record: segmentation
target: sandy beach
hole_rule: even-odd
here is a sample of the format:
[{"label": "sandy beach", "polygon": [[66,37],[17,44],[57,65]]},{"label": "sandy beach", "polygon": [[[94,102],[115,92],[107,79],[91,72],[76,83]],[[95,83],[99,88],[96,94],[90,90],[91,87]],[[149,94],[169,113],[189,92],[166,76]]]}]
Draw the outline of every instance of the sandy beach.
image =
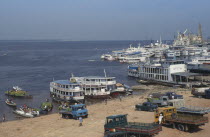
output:
[{"label": "sandy beach", "polygon": [[[62,119],[60,114],[53,114],[39,117],[14,121],[9,121],[0,123],[0,137],[103,137],[104,130],[103,127],[105,122],[105,118],[110,115],[119,114],[128,114],[128,122],[154,122],[154,112],[135,111],[134,109],[136,104],[144,102],[149,92],[141,95],[130,96],[125,98],[123,98],[121,102],[119,99],[109,100],[107,104],[101,103],[95,104],[87,107],[89,111],[89,117],[86,119],[84,119],[83,126],[79,128],[79,121],[71,119]],[[209,136],[210,132],[210,125],[209,123],[201,127],[199,131],[193,133],[183,132],[171,128],[163,127],[163,132],[162,130],[156,137],[178,137],[176,136],[185,137],[205,137]],[[189,89],[188,91],[184,89],[179,89],[178,94],[184,95],[186,105],[209,107],[210,100],[201,98],[202,99],[196,98],[191,95]]]}]

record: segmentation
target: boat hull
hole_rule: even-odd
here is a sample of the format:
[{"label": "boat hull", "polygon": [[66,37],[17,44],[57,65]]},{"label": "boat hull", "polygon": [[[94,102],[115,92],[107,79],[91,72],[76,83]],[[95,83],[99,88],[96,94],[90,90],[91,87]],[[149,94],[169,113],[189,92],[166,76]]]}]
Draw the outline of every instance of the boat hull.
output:
[{"label": "boat hull", "polygon": [[110,97],[110,95],[85,95],[85,98],[94,99],[109,99]]},{"label": "boat hull", "polygon": [[16,103],[10,103],[6,101],[5,102],[6,104],[12,107],[16,107]]},{"label": "boat hull", "polygon": [[14,110],[13,112],[18,115],[22,116],[23,117],[30,118],[34,118],[35,116],[33,114],[27,113],[22,112],[24,111],[18,110]]}]

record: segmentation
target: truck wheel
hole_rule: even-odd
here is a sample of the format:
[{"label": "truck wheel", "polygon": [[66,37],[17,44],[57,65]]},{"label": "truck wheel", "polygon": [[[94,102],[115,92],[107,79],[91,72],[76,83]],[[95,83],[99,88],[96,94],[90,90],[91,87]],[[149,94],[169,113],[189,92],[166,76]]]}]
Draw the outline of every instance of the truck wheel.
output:
[{"label": "truck wheel", "polygon": [[141,108],[138,108],[138,111],[141,111]]},{"label": "truck wheel", "polygon": [[184,131],[185,131],[185,129],[184,125],[180,124],[178,124],[177,128],[179,129],[177,130]]},{"label": "truck wheel", "polygon": [[69,115],[65,115],[65,118],[68,119],[69,119]]}]

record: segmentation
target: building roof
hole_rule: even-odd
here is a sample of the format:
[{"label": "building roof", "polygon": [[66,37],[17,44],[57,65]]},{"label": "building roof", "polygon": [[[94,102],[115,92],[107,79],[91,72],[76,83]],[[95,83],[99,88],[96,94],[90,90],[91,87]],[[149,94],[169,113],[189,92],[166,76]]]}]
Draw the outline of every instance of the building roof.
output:
[{"label": "building roof", "polygon": [[52,82],[57,83],[63,85],[80,85],[77,83],[72,83],[68,80],[57,80]]},{"label": "building roof", "polygon": [[184,72],[177,72],[179,73],[174,73],[171,75],[182,76],[186,77],[193,76],[199,76],[203,75],[198,73]]}]

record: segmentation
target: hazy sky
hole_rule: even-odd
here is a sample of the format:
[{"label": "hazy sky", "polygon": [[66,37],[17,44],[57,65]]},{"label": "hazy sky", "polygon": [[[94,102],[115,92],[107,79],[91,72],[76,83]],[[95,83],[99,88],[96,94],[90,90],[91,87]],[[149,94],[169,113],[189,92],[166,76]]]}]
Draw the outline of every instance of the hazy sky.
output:
[{"label": "hazy sky", "polygon": [[159,39],[161,34],[162,39],[172,39],[178,30],[183,31],[187,28],[191,30],[192,32],[197,33],[198,24],[201,23],[203,28],[203,34],[205,37],[210,36],[210,0],[0,0],[0,40],[29,39],[57,39],[80,40],[134,40],[155,39]]}]

